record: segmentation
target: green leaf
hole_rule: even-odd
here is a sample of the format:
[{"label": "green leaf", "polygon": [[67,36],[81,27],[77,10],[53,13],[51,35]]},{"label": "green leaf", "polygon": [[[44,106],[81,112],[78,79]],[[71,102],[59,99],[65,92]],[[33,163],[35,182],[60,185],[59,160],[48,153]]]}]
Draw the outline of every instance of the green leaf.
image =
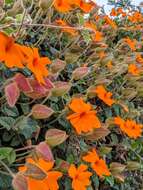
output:
[{"label": "green leaf", "polygon": [[79,22],[79,23],[81,26],[84,25],[85,20],[82,14],[78,13],[77,14]]},{"label": "green leaf", "polygon": [[16,106],[12,107],[10,107],[6,104],[2,107],[2,111],[5,115],[13,117],[17,117],[19,114],[18,110]]},{"label": "green leaf", "polygon": [[16,154],[13,148],[6,147],[2,147],[1,149],[0,147],[0,158],[1,160],[6,159],[7,159],[10,164],[14,162],[16,157]]},{"label": "green leaf", "polygon": [[105,180],[112,188],[114,185],[114,177],[112,176],[107,176],[106,175]]},{"label": "green leaf", "polygon": [[7,176],[7,175],[0,174],[0,190],[13,190],[11,186],[11,180],[12,180],[11,176]]},{"label": "green leaf", "polygon": [[20,105],[20,106],[24,115],[28,114],[30,111],[30,106],[27,104],[23,104],[25,103],[21,104]]},{"label": "green leaf", "polygon": [[16,158],[16,154],[14,150],[12,150],[7,158],[7,159],[10,164],[14,162]]},{"label": "green leaf", "polygon": [[27,139],[31,138],[33,133],[37,131],[38,126],[36,121],[31,119],[32,118],[28,118],[24,116],[22,116],[18,118],[15,125],[17,130],[18,130],[20,134],[25,135],[23,136]]},{"label": "green leaf", "polygon": [[5,0],[5,4],[10,4],[14,2],[14,0]]},{"label": "green leaf", "polygon": [[15,120],[11,117],[1,116],[0,119],[0,125],[4,127],[8,130],[9,130],[14,126]]},{"label": "green leaf", "polygon": [[84,39],[84,40],[88,45],[91,40],[91,37],[89,31],[85,30],[83,32],[82,30],[82,35]]}]

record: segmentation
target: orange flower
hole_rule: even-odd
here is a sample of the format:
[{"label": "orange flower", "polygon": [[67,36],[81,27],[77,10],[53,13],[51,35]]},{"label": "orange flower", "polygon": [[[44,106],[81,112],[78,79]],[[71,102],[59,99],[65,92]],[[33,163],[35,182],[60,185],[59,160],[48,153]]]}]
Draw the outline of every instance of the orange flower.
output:
[{"label": "orange flower", "polygon": [[135,51],[136,50],[136,46],[137,42],[134,38],[134,40],[132,40],[128,37],[123,40],[129,45],[129,46],[132,51]]},{"label": "orange flower", "polygon": [[103,51],[101,51],[97,54],[99,54],[99,58],[102,59],[106,56],[106,53]]},{"label": "orange flower", "polygon": [[[57,182],[58,178],[62,177],[62,173],[57,171],[51,171],[52,167],[53,169],[54,162],[47,162],[40,158],[39,160],[35,161],[33,159],[29,158],[28,160],[27,158],[27,163],[33,164],[34,165],[41,170],[41,172],[45,174],[46,177],[43,179],[37,179],[30,177],[32,176],[27,177],[28,182],[28,190],[58,190],[59,188],[58,184]],[[25,171],[26,173],[27,168],[25,165],[24,167],[20,167],[19,170],[24,173]],[[36,175],[36,169],[35,172],[33,175],[37,176]],[[25,175],[27,176],[27,174]]]},{"label": "orange flower", "polygon": [[114,102],[116,101],[111,98],[112,97],[112,93],[111,92],[107,92],[105,88],[103,87],[105,86],[100,85],[96,87],[95,91],[97,94],[98,98],[99,98],[103,101],[105,101],[103,102],[110,106],[112,106],[112,104],[116,103]]},{"label": "orange flower", "polygon": [[91,163],[91,165],[92,169],[96,172],[99,177],[108,176],[110,176],[110,172],[104,160],[99,158],[99,157],[95,149],[92,149],[92,151],[90,151],[86,154],[88,155],[83,156],[83,160],[87,162]]},{"label": "orange flower", "polygon": [[128,72],[135,76],[139,75],[140,74],[140,70],[138,68],[135,64],[130,64],[128,67]]},{"label": "orange flower", "polygon": [[114,16],[114,17],[118,15],[115,9],[113,7],[110,14],[110,16]]},{"label": "orange flower", "polygon": [[91,172],[87,171],[87,169],[88,169],[86,165],[81,164],[77,169],[74,164],[72,164],[69,169],[68,171],[69,175],[72,179],[72,188],[75,190],[86,190],[86,188],[90,185],[90,181],[89,179],[92,174]]},{"label": "orange flower", "polygon": [[91,2],[85,2],[84,0],[80,0],[80,4],[79,5],[80,9],[86,13],[87,13],[91,12],[94,7],[95,7],[95,3]]},{"label": "orange flower", "polygon": [[0,33],[0,42],[1,40],[0,47],[0,61],[4,61],[7,67],[11,68],[14,67],[22,68],[24,67],[23,63],[24,64],[26,60],[25,59],[23,52],[22,53],[23,46],[19,45],[20,44],[15,43],[13,38],[8,36],[5,34],[1,32]]},{"label": "orange flower", "polygon": [[117,29],[117,25],[116,24],[113,20],[108,17],[110,16],[105,16],[104,18],[106,23],[110,25],[113,29]]},{"label": "orange flower", "polygon": [[65,13],[71,10],[72,9],[71,5],[70,0],[55,0],[53,6],[54,4],[55,9],[60,12]]},{"label": "orange flower", "polygon": [[90,22],[86,22],[85,24],[85,28],[86,27],[90,29],[95,33],[96,33],[97,29],[96,25],[92,22],[88,21]]},{"label": "orange flower", "polygon": [[46,65],[51,63],[51,61],[47,58],[49,57],[40,57],[39,52],[38,54],[38,49],[36,48],[30,49],[32,48],[28,48],[27,51],[28,52],[29,50],[29,55],[27,52],[28,56],[27,61],[28,62],[26,66],[27,66],[28,69],[32,71],[39,83],[41,83],[45,84],[44,77],[47,77],[48,75],[48,71],[46,67]]},{"label": "orange flower", "polygon": [[95,35],[92,35],[92,39],[97,42],[99,42],[103,40],[103,36],[102,32],[96,31]]},{"label": "orange flower", "polygon": [[143,127],[141,124],[138,124],[134,121],[130,119],[128,119],[125,121],[118,116],[119,117],[115,117],[114,119],[114,123],[117,125],[119,125],[119,126],[123,132],[125,132],[129,137],[133,138],[137,139],[136,138],[141,136],[142,131],[142,127]]},{"label": "orange flower", "polygon": [[141,13],[137,11],[135,11],[132,15],[128,16],[129,21],[133,23],[143,22],[141,21],[143,21],[143,17]]},{"label": "orange flower", "polygon": [[109,62],[108,60],[107,67],[110,71],[111,70],[113,66],[111,59]]},{"label": "orange flower", "polygon": [[92,30],[94,33],[92,36],[92,39],[95,41],[102,41],[103,40],[103,36],[102,32],[97,31],[97,28],[95,24],[91,22],[87,22],[85,23],[85,27],[86,27]]},{"label": "orange flower", "polygon": [[143,64],[143,59],[141,55],[142,54],[137,54],[136,57],[136,61],[139,63]]},{"label": "orange flower", "polygon": [[73,36],[76,36],[77,35],[77,31],[74,29],[66,28],[66,27],[70,27],[64,20],[60,19],[59,19],[55,21],[57,22],[56,23],[61,26],[65,26],[65,28],[62,29],[62,31],[70,34]]},{"label": "orange flower", "polygon": [[68,121],[69,119],[72,125],[76,130],[78,134],[81,134],[83,132],[87,132],[91,131],[95,128],[99,128],[101,125],[99,120],[97,116],[96,115],[96,111],[92,110],[92,106],[91,105],[84,102],[82,98],[74,98],[69,106],[71,110],[75,112],[67,117]]}]

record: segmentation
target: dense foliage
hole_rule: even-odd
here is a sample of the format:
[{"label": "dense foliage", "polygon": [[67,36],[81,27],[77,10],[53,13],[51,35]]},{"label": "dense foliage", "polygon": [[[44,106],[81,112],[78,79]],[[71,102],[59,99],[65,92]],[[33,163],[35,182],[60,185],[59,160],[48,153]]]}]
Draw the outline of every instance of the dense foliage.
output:
[{"label": "dense foliage", "polygon": [[142,135],[143,121],[143,87],[143,23],[142,4],[138,7],[133,6],[130,0],[108,1],[113,7],[109,15],[105,14],[104,8],[92,1],[76,0],[15,0],[0,0],[0,7],[0,97],[0,190],[10,189],[19,190],[94,190],[141,190],[143,186],[142,182],[143,174],[143,139]]}]

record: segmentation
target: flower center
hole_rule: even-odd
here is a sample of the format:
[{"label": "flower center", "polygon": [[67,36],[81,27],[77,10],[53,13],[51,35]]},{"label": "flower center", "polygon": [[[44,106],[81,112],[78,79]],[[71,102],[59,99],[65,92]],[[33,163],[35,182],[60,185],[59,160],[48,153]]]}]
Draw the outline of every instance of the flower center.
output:
[{"label": "flower center", "polygon": [[81,117],[85,116],[86,112],[82,112],[81,114],[80,112],[80,117]]},{"label": "flower center", "polygon": [[135,129],[135,125],[134,124],[131,128],[133,131]]},{"label": "flower center", "polygon": [[13,45],[14,44],[14,40],[11,38],[9,38],[5,48],[6,51],[9,51]]},{"label": "flower center", "polygon": [[34,68],[36,65],[37,67],[38,59],[36,56],[33,60],[33,64]]},{"label": "flower center", "polygon": [[62,6],[63,3],[62,0],[59,0],[58,3],[59,8],[61,6]]}]

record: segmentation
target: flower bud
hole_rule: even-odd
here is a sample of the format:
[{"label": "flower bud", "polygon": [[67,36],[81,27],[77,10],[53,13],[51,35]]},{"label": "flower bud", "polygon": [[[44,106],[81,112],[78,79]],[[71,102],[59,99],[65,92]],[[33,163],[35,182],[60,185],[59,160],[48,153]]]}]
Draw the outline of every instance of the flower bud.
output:
[{"label": "flower bud", "polygon": [[52,109],[44,105],[40,104],[37,104],[32,107],[32,111],[31,112],[34,118],[37,119],[45,119],[50,117],[54,112]]},{"label": "flower bud", "polygon": [[53,64],[52,62],[50,69],[51,67],[51,71],[54,75],[54,73],[57,73],[63,70],[64,69],[66,64],[65,63],[65,62],[59,59],[57,59],[53,61]]},{"label": "flower bud", "polygon": [[45,137],[46,143],[52,147],[56,146],[64,142],[68,137],[68,136],[65,131],[60,130],[56,129],[49,129],[46,133]]},{"label": "flower bud", "polygon": [[100,147],[99,149],[99,153],[102,157],[103,156],[111,152],[112,148],[111,147],[107,147],[103,146],[104,147]]},{"label": "flower bud", "polygon": [[141,166],[140,163],[139,163],[135,161],[128,161],[127,164],[127,169],[130,171],[132,171],[140,169]]},{"label": "flower bud", "polygon": [[45,160],[49,162],[50,161],[54,161],[53,155],[51,150],[49,146],[46,142],[42,142],[36,146],[36,152]]},{"label": "flower bud", "polygon": [[17,173],[15,177],[14,177],[12,181],[12,185],[15,190],[27,190],[28,188],[28,183],[26,177],[20,173]]},{"label": "flower bud", "polygon": [[23,12],[23,7],[21,3],[21,0],[17,0],[17,2],[16,0],[12,8],[13,9],[11,9],[7,12],[8,16],[14,16]]},{"label": "flower bud", "polygon": [[112,162],[110,165],[110,170],[113,175],[115,174],[119,174],[123,172],[125,170],[126,166],[117,162]]},{"label": "flower bud", "polygon": [[89,72],[89,68],[84,66],[85,67],[81,67],[74,70],[72,76],[73,79],[77,80],[81,79],[86,76]]},{"label": "flower bud", "polygon": [[85,135],[85,139],[90,140],[88,141],[93,141],[101,139],[105,137],[110,133],[109,129],[108,129],[105,127],[99,127],[101,128],[97,128],[93,131],[92,132]]},{"label": "flower bud", "polygon": [[57,97],[58,96],[62,96],[70,90],[71,86],[71,84],[67,82],[57,81],[59,82],[55,82],[54,85],[55,86],[52,90],[52,95]]},{"label": "flower bud", "polygon": [[87,89],[87,93],[88,97],[92,98],[96,96],[96,93],[95,88],[97,87],[93,86],[91,86]]},{"label": "flower bud", "polygon": [[45,11],[46,10],[52,5],[53,1],[54,0],[40,0],[39,3],[39,7],[43,10]]}]

